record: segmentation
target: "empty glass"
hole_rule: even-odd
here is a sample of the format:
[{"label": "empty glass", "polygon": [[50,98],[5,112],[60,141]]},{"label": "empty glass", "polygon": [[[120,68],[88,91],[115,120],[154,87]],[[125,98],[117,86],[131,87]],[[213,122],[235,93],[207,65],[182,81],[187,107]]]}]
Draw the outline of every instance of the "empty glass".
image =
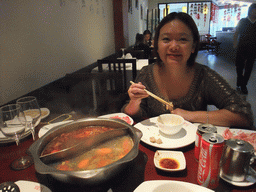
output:
[{"label": "empty glass", "polygon": [[[15,140],[17,146],[19,145],[21,136],[25,132],[27,125],[26,117],[25,116],[21,109],[21,106],[17,104],[10,104],[12,105],[7,105],[0,108],[0,129],[4,136],[11,139]],[[23,156],[20,158],[15,160],[11,165],[13,169],[18,170],[24,169],[30,166],[33,162],[32,158],[29,156]]]},{"label": "empty glass", "polygon": [[122,52],[122,57],[120,58],[125,59],[125,48],[121,48]]},{"label": "empty glass", "polygon": [[35,139],[35,127],[40,123],[41,119],[41,111],[37,101],[36,97],[32,96],[26,96],[28,97],[24,97],[17,100],[17,104],[19,104],[26,117],[28,123],[28,127],[30,128],[32,135],[34,141]]}]

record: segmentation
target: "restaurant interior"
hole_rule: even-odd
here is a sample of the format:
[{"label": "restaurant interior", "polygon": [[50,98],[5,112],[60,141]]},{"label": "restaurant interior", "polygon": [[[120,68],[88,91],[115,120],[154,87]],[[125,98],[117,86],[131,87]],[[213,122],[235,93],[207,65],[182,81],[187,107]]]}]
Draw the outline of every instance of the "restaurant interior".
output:
[{"label": "restaurant interior", "polygon": [[[217,72],[235,89],[236,87],[235,50],[232,45],[234,30],[239,20],[247,15],[248,6],[254,1],[247,0],[243,1],[219,0],[212,1],[200,0],[195,1],[191,0],[176,1],[170,0],[60,0],[47,1],[20,0],[16,1],[0,1],[0,40],[1,44],[0,55],[0,107],[16,103],[17,99],[27,96],[35,96],[41,109],[47,109],[48,114],[39,123],[35,129],[35,141],[29,133],[22,135],[18,147],[12,139],[7,139],[0,134],[0,165],[2,172],[0,176],[0,190],[3,190],[1,184],[19,186],[21,192],[30,190],[35,191],[77,191],[128,192],[133,191],[138,192],[147,190],[143,184],[151,186],[157,190],[154,181],[161,181],[158,187],[162,184],[171,188],[173,184],[189,188],[188,183],[200,187],[197,181],[198,161],[194,156],[195,139],[192,137],[193,142],[182,144],[178,147],[168,146],[161,147],[145,141],[143,136],[137,147],[137,156],[124,168],[112,176],[104,172],[106,178],[111,177],[108,180],[95,185],[85,184],[73,178],[63,181],[53,174],[46,173],[42,174],[34,165],[22,170],[15,170],[10,166],[13,161],[21,156],[31,155],[29,148],[41,139],[40,133],[50,125],[56,122],[70,120],[77,120],[90,117],[95,118],[109,114],[120,115],[122,106],[129,97],[127,91],[131,83],[139,73],[141,68],[156,61],[152,46],[150,57],[145,58],[144,51],[134,50],[136,33],[142,34],[147,28],[153,35],[158,24],[164,16],[173,11],[189,13],[196,22],[200,33],[200,49],[196,61],[209,67]],[[164,171],[157,168],[154,161],[157,150],[182,151],[185,156],[186,167],[180,171]],[[204,188],[192,188],[196,191],[214,191],[218,192],[255,191],[256,175],[239,184],[220,179],[218,187],[213,189]],[[256,84],[256,73],[254,69],[249,82],[247,95],[240,93],[243,98],[251,104],[252,112],[256,115],[256,91],[254,87],[254,81]],[[146,125],[133,119],[134,123],[128,129],[139,129]],[[197,128],[198,124],[187,123],[187,127]],[[215,110],[215,106],[208,106],[208,110]],[[164,183],[164,181],[182,182],[184,183]],[[256,166],[254,162],[250,167],[254,170]],[[221,133],[227,128],[220,126]],[[254,125],[251,129],[256,129]],[[256,119],[254,115],[254,124]]]}]

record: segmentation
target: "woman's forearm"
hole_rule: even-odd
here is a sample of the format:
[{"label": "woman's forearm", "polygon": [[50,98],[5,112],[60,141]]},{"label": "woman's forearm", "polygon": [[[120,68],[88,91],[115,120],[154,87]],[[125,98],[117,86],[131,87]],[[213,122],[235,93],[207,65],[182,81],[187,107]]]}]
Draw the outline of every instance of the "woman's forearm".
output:
[{"label": "woman's forearm", "polygon": [[242,115],[231,112],[225,109],[220,109],[222,110],[211,111],[207,112],[207,111],[202,112],[202,111],[197,112],[193,112],[195,113],[193,121],[196,122],[202,123],[206,123],[208,121],[209,124],[212,124],[218,126],[237,127],[249,127],[250,125],[248,120],[244,117]]},{"label": "woman's forearm", "polygon": [[212,111],[206,112],[208,111],[188,111],[182,110],[175,112],[174,110],[175,113],[180,115],[184,117],[183,118],[190,122],[199,123],[207,123],[212,124],[217,126],[236,127],[248,127],[251,125],[250,124],[249,120],[242,116],[242,115],[231,112],[230,111],[225,109],[221,109],[221,110]]},{"label": "woman's forearm", "polygon": [[130,100],[126,107],[125,106],[124,111],[127,115],[134,116],[138,114],[139,114],[140,110],[140,106],[141,100]]}]

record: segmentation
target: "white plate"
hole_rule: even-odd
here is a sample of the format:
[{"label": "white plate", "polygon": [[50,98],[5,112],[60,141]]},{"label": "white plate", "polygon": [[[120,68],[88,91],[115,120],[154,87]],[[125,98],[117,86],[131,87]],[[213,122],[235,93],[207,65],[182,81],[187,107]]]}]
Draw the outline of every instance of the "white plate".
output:
[{"label": "white plate", "polygon": [[[195,141],[197,128],[195,125],[187,121],[185,121],[183,127],[180,132],[174,135],[169,136],[165,135],[162,132],[161,134],[157,125],[156,124],[157,120],[157,116],[152,118],[148,119],[134,125],[135,128],[137,128],[142,131],[143,135],[141,139],[141,140],[147,144],[158,148],[167,149],[174,149],[183,147],[187,146],[191,144]],[[155,139],[159,139],[159,137],[162,141],[162,143],[160,144],[150,142],[150,137],[155,137]]]},{"label": "white plate", "polygon": [[[0,130],[0,143],[8,143],[15,142],[15,140],[13,139],[8,138],[4,135],[3,134]],[[28,127],[27,129],[26,127],[25,131],[26,132],[21,135],[21,139],[25,138],[26,137],[31,134],[31,132]]]},{"label": "white plate", "polygon": [[[256,131],[252,130],[238,129],[236,129],[230,128],[230,130],[233,135],[233,136],[237,136],[239,133],[241,131],[246,134],[252,134],[252,133],[256,134]],[[217,133],[223,136],[224,131],[228,128],[226,127],[217,127]],[[254,143],[248,140],[244,139],[241,139],[246,141],[248,142],[254,147],[255,151],[255,156],[256,154],[256,142],[254,142]]]},{"label": "white plate", "polygon": [[113,113],[111,114],[104,115],[97,117],[100,118],[111,118],[116,119],[114,118],[124,120],[126,122],[131,125],[133,125],[134,121],[131,117],[124,113]]},{"label": "white plate", "polygon": [[[15,140],[13,139],[8,138],[3,135],[1,131],[0,132],[0,143],[8,143],[15,142]],[[22,134],[21,139],[25,138],[26,137],[31,134],[30,130],[27,128],[24,134]]]},{"label": "white plate", "polygon": [[39,138],[43,136],[45,134],[51,129],[59,125],[65,124],[74,121],[72,120],[67,120],[69,121],[64,121],[60,122],[47,125],[44,126],[39,130],[38,135]]},{"label": "white plate", "polygon": [[214,192],[214,191],[207,188],[203,187],[202,186],[186,182],[180,181],[162,180],[155,180],[153,181],[146,181],[140,184],[134,191],[135,192],[171,192],[189,192],[193,191],[208,192]]},{"label": "white plate", "polygon": [[[8,138],[2,134],[1,130],[0,133],[0,143],[8,143],[15,142],[15,140],[13,139]],[[50,113],[49,109],[45,108],[41,108],[42,113],[43,111],[43,116],[40,118],[42,119],[46,118]],[[21,136],[21,140],[22,139],[30,135],[31,133],[29,129],[30,128],[26,128],[25,133]],[[38,123],[34,126],[36,126],[41,122],[36,122]]]},{"label": "white plate", "polygon": [[[155,152],[154,159],[154,163],[157,168],[166,171],[180,171],[185,169],[186,167],[186,160],[184,155],[183,152],[179,151],[170,151],[162,150],[158,150]],[[160,160],[164,158],[169,158],[174,160],[179,163],[179,167],[175,169],[170,169],[161,167],[160,164]]]},{"label": "white plate", "polygon": [[40,108],[41,110],[41,119],[43,119],[47,117],[48,115],[49,117],[50,111],[48,108]]},{"label": "white plate", "polygon": [[[247,134],[256,133],[256,131],[253,130],[239,129],[230,128],[231,133],[232,131],[233,136],[236,136],[240,130],[241,131],[242,131]],[[221,135],[223,134],[227,127],[217,127],[217,133]]]},{"label": "white plate", "polygon": [[51,192],[51,190],[47,187],[46,186],[36,182],[28,181],[20,180],[16,182],[15,181],[16,186],[17,184],[20,190],[20,192]]}]

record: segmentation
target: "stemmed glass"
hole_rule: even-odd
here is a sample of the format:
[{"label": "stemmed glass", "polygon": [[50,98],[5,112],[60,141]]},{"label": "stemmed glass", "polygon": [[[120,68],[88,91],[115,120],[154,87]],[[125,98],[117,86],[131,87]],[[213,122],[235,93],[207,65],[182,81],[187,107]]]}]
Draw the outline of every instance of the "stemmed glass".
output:
[{"label": "stemmed glass", "polygon": [[[20,138],[23,133],[25,132],[27,125],[26,117],[25,116],[21,109],[21,106],[17,104],[9,104],[11,105],[7,105],[0,108],[0,127],[1,131],[7,138],[14,139],[17,145],[18,146],[20,142]],[[22,156],[22,157],[13,161],[11,167],[16,170],[19,170],[24,169],[28,167],[33,164],[33,160],[32,157],[28,156]]]},{"label": "stemmed glass", "polygon": [[124,53],[125,49],[126,48],[121,48],[122,52],[122,57],[120,58],[125,59],[125,51]]},{"label": "stemmed glass", "polygon": [[18,99],[16,103],[20,105],[22,110],[24,113],[26,117],[28,123],[28,127],[29,127],[32,134],[33,140],[35,140],[35,127],[40,123],[41,119],[41,111],[37,101],[36,97],[32,96],[28,96],[26,97],[25,97]]}]

